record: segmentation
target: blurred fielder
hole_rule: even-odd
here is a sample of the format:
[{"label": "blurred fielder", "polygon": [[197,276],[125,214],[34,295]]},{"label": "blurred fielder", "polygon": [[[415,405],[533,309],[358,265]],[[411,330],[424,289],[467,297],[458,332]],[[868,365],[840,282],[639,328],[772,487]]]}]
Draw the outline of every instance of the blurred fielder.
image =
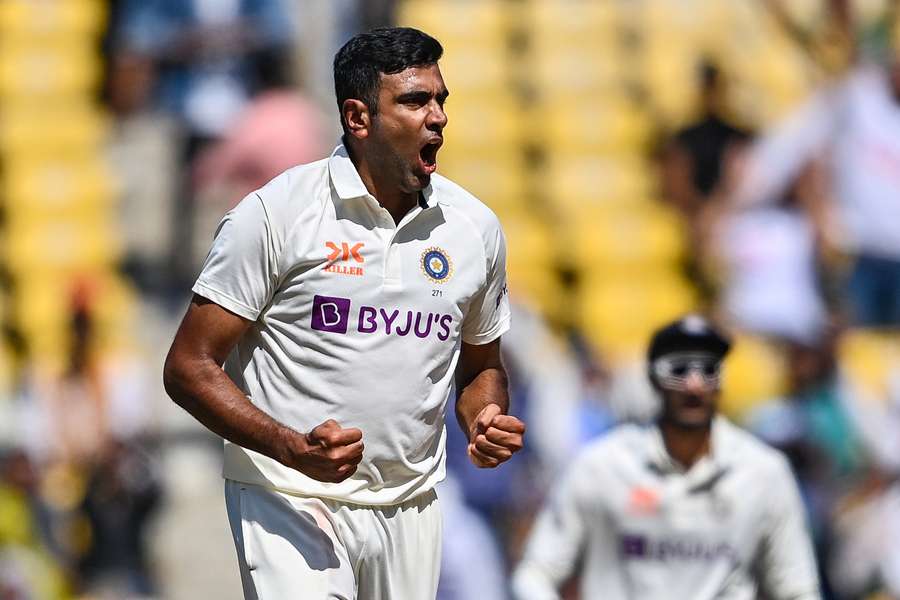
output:
[{"label": "blurred fielder", "polygon": [[761,592],[773,600],[811,600],[820,597],[816,568],[799,493],[785,458],[716,414],[721,363],[731,343],[702,317],[688,316],[657,331],[648,352],[650,381],[662,398],[662,411],[654,426],[625,425],[587,447],[552,494],[536,523],[523,558],[513,577],[516,600],[558,600],[558,590],[580,564],[581,598],[611,600],[714,599],[755,600]]},{"label": "blurred fielder", "polygon": [[335,87],[344,136],[330,158],[288,170],[246,198],[223,219],[166,362],[165,381],[172,399],[225,440],[226,504],[238,555],[246,599],[426,599],[435,597],[440,559],[441,517],[433,488],[445,475],[444,409],[455,377],[457,388],[456,415],[469,440],[469,458],[478,467],[497,467],[522,446],[524,425],[508,413],[507,375],[500,359],[500,337],[509,327],[504,238],[495,215],[468,192],[434,173],[447,117],[443,108],[448,92],[438,67],[443,48],[430,36],[413,29],[391,27],[353,37],[334,59]]}]

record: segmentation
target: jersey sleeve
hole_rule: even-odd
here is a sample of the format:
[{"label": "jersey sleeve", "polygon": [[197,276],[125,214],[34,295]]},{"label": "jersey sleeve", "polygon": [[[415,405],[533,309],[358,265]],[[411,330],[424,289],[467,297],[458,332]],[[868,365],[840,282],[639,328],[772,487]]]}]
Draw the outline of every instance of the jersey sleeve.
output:
[{"label": "jersey sleeve", "polygon": [[577,470],[573,469],[563,481],[562,485],[556,488],[539,514],[528,540],[523,558],[513,573],[512,587],[515,600],[560,600],[559,588],[573,573],[586,543],[588,522],[584,511],[580,481],[576,477]]},{"label": "jersey sleeve", "polygon": [[782,458],[772,479],[777,493],[770,494],[761,551],[758,563],[760,584],[767,597],[776,600],[818,600],[821,596],[814,554],[806,522],[805,512],[796,483],[786,462]]},{"label": "jersey sleeve", "polygon": [[482,286],[469,302],[468,309],[462,324],[462,339],[466,344],[481,345],[494,341],[510,328],[510,313],[506,273],[506,242],[498,223],[490,242],[486,246],[487,261],[486,278]]},{"label": "jersey sleeve", "polygon": [[213,244],[200,274],[192,290],[199,295],[248,320],[255,321],[269,302],[276,289],[278,280],[277,255],[272,228],[264,205],[258,194],[251,193],[223,218],[217,229]]}]

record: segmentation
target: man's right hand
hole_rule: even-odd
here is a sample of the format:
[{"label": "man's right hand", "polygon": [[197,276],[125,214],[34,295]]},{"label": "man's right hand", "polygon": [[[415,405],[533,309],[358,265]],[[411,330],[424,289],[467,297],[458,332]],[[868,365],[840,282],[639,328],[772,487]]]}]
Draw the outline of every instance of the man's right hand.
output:
[{"label": "man's right hand", "polygon": [[352,476],[363,457],[362,431],[357,428],[342,428],[334,419],[329,419],[314,428],[305,435],[297,432],[292,432],[285,445],[285,455],[281,462],[287,466],[293,468],[314,479],[325,482],[338,483]]}]

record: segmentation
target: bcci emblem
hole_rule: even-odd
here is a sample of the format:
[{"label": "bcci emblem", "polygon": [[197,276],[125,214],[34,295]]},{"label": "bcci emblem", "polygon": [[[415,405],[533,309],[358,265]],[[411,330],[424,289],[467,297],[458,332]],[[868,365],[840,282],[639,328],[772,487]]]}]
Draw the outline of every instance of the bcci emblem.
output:
[{"label": "bcci emblem", "polygon": [[422,254],[421,263],[423,271],[430,280],[436,283],[443,283],[447,281],[452,274],[452,264],[449,258],[443,250],[437,247],[430,247]]}]

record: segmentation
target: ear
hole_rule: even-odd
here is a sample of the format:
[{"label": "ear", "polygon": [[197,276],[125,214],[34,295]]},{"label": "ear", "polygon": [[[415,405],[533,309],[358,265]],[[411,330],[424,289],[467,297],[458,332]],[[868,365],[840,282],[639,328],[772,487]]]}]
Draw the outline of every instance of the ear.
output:
[{"label": "ear", "polygon": [[359,99],[347,99],[343,102],[342,109],[342,114],[349,134],[358,139],[362,139],[368,136],[370,125],[371,127],[371,116],[367,105]]},{"label": "ear", "polygon": [[648,378],[650,385],[651,389],[658,393],[662,394],[662,387],[659,382],[656,376],[652,371],[653,370],[648,369]]}]

